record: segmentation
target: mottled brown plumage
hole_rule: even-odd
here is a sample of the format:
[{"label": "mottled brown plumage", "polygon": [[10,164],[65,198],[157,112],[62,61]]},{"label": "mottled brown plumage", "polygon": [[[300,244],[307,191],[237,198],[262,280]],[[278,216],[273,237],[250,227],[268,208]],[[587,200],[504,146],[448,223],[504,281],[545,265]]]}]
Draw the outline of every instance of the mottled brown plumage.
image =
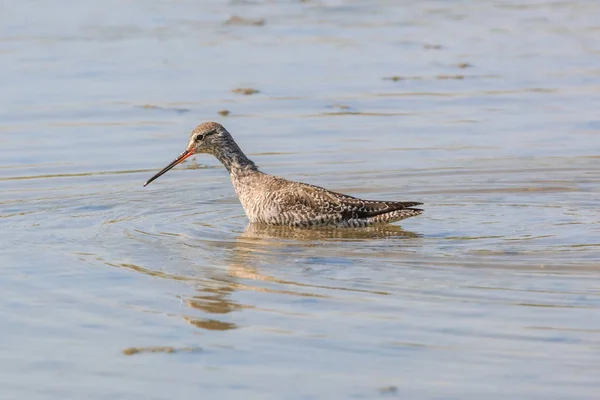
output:
[{"label": "mottled brown plumage", "polygon": [[214,122],[207,122],[198,126],[193,130],[186,150],[174,161],[146,182],[145,186],[190,156],[202,153],[214,155],[225,167],[230,174],[235,191],[251,223],[261,223],[271,225],[307,227],[311,226],[364,227],[384,223],[390,223],[421,214],[424,210],[413,208],[423,203],[415,202],[401,202],[364,200],[332,191],[316,186],[287,180],[261,172],[253,162],[249,160],[223,126]]}]

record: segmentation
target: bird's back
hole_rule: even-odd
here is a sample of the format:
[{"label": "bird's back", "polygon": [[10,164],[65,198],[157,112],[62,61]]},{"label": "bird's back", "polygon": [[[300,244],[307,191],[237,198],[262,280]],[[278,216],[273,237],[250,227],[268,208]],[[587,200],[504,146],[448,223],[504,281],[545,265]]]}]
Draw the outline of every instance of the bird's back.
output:
[{"label": "bird's back", "polygon": [[423,210],[412,208],[423,203],[415,202],[401,202],[364,200],[332,191],[316,186],[288,180],[259,172],[245,176],[232,176],[232,180],[239,198],[251,222],[290,226],[323,226],[356,227],[370,226],[381,223],[390,223],[421,214]]}]

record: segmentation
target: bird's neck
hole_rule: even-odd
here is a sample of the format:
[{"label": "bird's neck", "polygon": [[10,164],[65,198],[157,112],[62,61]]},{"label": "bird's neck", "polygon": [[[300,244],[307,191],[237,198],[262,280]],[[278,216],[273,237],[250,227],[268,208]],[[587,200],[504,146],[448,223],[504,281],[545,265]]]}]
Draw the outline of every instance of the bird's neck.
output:
[{"label": "bird's neck", "polygon": [[258,169],[254,162],[249,159],[243,152],[235,142],[232,140],[220,149],[222,150],[215,154],[215,157],[223,164],[230,174],[240,176],[258,172]]}]

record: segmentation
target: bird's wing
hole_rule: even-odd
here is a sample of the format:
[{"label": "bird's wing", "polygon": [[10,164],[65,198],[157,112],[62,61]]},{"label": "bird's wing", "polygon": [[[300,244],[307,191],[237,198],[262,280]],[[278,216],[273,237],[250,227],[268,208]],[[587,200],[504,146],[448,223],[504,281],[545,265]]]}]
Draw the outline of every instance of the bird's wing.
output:
[{"label": "bird's wing", "polygon": [[281,197],[281,204],[289,208],[296,207],[300,207],[318,214],[341,214],[342,219],[352,219],[373,217],[379,215],[399,210],[406,209],[423,204],[418,202],[405,202],[377,201],[365,200],[328,190],[324,188],[303,183],[286,181],[290,183],[282,186]]}]

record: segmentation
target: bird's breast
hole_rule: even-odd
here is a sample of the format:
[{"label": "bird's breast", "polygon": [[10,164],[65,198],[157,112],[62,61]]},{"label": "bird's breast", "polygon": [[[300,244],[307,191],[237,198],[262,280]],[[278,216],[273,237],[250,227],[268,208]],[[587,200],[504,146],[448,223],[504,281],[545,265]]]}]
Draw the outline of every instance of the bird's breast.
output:
[{"label": "bird's breast", "polygon": [[232,177],[234,188],[242,206],[251,223],[271,223],[281,212],[276,201],[274,201],[271,190],[268,186],[261,184],[261,181],[257,179],[249,179]]}]

